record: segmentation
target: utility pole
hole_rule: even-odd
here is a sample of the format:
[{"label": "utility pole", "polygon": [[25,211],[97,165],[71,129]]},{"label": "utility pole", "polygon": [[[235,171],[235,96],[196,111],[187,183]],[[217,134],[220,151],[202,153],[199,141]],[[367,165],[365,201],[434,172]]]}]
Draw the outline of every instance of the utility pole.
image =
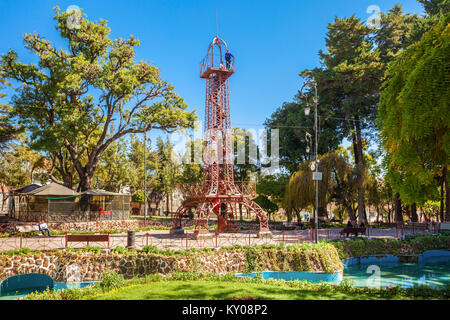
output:
[{"label": "utility pole", "polygon": [[146,221],[147,217],[147,181],[146,162],[146,149],[147,141],[146,130],[144,133],[144,221]]},{"label": "utility pole", "polygon": [[318,106],[317,85],[315,81],[314,83],[315,94],[314,98],[315,110],[315,160],[316,164],[315,167],[316,179],[314,179],[315,183],[315,243],[319,242],[318,241],[318,182],[317,178],[318,172],[318,133],[319,135],[318,126]]},{"label": "utility pole", "polygon": [[[318,241],[318,181],[322,181],[322,173],[318,171],[318,167],[319,163],[318,158],[318,138],[319,134],[318,125],[318,104],[317,83],[314,81],[309,81],[304,84],[300,91],[301,97],[306,102],[305,113],[308,116],[310,112],[310,105],[308,101],[308,96],[302,93],[304,87],[307,86],[314,89],[314,95],[313,99],[315,111],[314,125],[315,135],[315,156],[314,165],[310,168],[314,171],[313,175],[313,179],[315,183],[315,204],[314,219],[315,227],[314,240],[316,244]],[[310,136],[308,132],[306,136],[307,140]],[[309,154],[309,150],[307,147],[307,151]]]}]

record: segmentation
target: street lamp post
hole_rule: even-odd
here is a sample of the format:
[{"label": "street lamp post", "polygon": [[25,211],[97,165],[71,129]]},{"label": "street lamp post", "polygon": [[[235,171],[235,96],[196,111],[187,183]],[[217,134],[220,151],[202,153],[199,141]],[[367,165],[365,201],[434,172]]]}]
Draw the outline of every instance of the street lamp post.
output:
[{"label": "street lamp post", "polygon": [[147,185],[146,181],[147,176],[146,167],[146,145],[147,141],[146,130],[144,133],[144,221],[146,221],[147,217]]},{"label": "street lamp post", "polygon": [[304,86],[314,87],[314,95],[313,99],[315,111],[314,123],[315,137],[315,161],[313,171],[314,169],[313,179],[315,183],[315,206],[314,219],[315,227],[314,240],[316,244],[318,241],[318,181],[321,180],[321,174],[318,170],[318,137],[319,133],[318,128],[318,102],[317,85],[315,81],[311,81],[305,83],[300,91],[302,97],[305,101],[307,105],[305,109],[305,115],[309,116],[310,110],[310,106],[307,100],[308,96],[307,96],[302,93]]},{"label": "street lamp post", "polygon": [[316,164],[315,167],[316,179],[314,179],[315,183],[315,241],[317,244],[318,240],[318,182],[317,178],[318,168],[318,133],[319,135],[318,128],[318,105],[317,86],[316,82],[314,82],[315,96],[314,95],[315,113],[315,160]]}]

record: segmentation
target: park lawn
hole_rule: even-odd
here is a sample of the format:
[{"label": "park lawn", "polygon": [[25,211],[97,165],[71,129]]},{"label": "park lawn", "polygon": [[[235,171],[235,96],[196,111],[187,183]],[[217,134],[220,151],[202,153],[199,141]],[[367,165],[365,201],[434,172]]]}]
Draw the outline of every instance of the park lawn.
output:
[{"label": "park lawn", "polygon": [[213,281],[198,280],[194,281],[169,281],[155,282],[146,284],[134,285],[118,289],[111,292],[84,298],[90,300],[187,300],[191,299],[196,300],[231,300],[234,298],[251,297],[266,300],[383,300],[387,299],[392,300],[408,300],[412,298],[400,296],[395,296],[381,297],[370,295],[360,295],[351,293],[315,291],[295,288],[271,284],[251,283],[246,283],[222,281]]}]

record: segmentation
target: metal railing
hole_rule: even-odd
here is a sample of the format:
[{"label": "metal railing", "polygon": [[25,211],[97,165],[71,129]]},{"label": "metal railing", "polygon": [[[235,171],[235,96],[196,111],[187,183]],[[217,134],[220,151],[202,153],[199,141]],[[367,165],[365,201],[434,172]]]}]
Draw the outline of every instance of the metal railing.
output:
[{"label": "metal railing", "polygon": [[204,74],[206,70],[210,68],[215,69],[221,69],[221,67],[220,63],[219,63],[214,60],[220,60],[223,64],[223,68],[225,68],[221,70],[230,71],[235,71],[235,58],[236,57],[232,56],[228,66],[226,61],[221,59],[212,59],[215,61],[211,61],[211,58],[209,54],[203,58],[200,64],[200,77]]},{"label": "metal railing", "polygon": [[[272,238],[259,238],[257,230],[242,231],[231,233],[213,234],[208,238],[195,239],[193,230],[185,230],[185,234],[179,235],[170,235],[167,231],[153,230],[146,232],[137,232],[135,238],[135,245],[137,249],[141,249],[147,245],[151,245],[155,246],[159,249],[167,249],[178,250],[194,248],[198,249],[209,248],[219,248],[225,246],[229,246],[240,245],[245,246],[249,245],[278,244],[283,243],[287,245],[297,243],[308,242],[312,242],[314,234],[313,229],[305,229],[292,231],[280,230],[272,230]],[[127,234],[110,234],[108,242],[66,242],[66,235],[50,236],[26,236],[26,234],[21,233],[8,237],[0,237],[0,252],[25,248],[42,251],[47,250],[70,248],[76,248],[80,249],[89,246],[95,246],[105,249],[112,249],[119,246],[123,247],[127,247]],[[367,228],[365,234],[359,236],[374,238],[385,238],[398,239],[410,235],[439,233],[439,224],[435,224],[431,229],[404,228],[400,227],[388,229],[372,228]],[[342,239],[346,236],[340,232],[344,229],[342,228],[318,229],[318,239]]]}]

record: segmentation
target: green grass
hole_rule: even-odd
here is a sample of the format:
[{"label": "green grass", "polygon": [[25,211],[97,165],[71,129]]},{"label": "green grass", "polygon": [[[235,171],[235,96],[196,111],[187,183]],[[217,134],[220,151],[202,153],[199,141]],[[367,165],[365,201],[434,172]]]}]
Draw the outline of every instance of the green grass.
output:
[{"label": "green grass", "polygon": [[84,299],[93,300],[187,300],[191,299],[206,300],[231,300],[234,298],[251,297],[266,300],[387,300],[408,300],[412,298],[397,295],[380,297],[375,295],[350,293],[310,290],[290,287],[285,285],[262,283],[257,283],[195,280],[193,281],[166,281],[134,285],[114,290],[108,293],[100,294],[93,297],[87,297]]}]

